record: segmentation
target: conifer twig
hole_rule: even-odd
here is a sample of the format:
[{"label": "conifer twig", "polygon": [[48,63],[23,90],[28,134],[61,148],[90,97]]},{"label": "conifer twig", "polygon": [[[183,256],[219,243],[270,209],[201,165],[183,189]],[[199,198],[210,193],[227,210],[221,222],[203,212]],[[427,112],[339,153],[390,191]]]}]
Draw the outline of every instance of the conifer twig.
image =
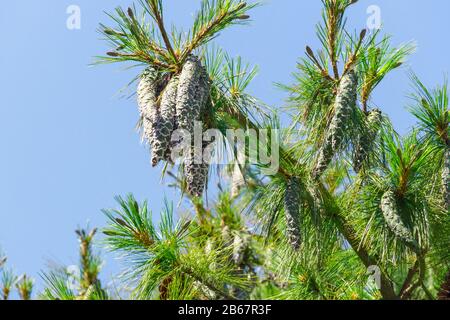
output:
[{"label": "conifer twig", "polygon": [[158,0],[147,0],[148,5],[149,5],[156,23],[160,31],[162,37],[165,44],[166,48],[176,63],[178,62],[178,58],[173,48],[167,32],[165,28],[164,19],[162,13],[162,9],[158,2]]}]

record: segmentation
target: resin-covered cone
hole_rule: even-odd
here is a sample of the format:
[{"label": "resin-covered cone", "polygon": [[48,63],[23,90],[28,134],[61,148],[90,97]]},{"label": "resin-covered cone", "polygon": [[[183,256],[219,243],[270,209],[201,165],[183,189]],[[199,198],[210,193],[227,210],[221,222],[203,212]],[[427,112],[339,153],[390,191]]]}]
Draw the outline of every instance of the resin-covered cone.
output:
[{"label": "resin-covered cone", "polygon": [[170,149],[172,133],[173,133],[175,126],[175,120],[176,106],[178,83],[179,81],[177,77],[173,77],[168,83],[161,96],[159,111],[159,114],[157,118],[155,133],[155,138],[152,145],[152,165],[156,166],[161,160],[166,159],[167,153]]},{"label": "resin-covered cone", "polygon": [[146,68],[142,74],[137,88],[137,99],[139,108],[139,112],[142,120],[143,134],[143,140],[144,140],[152,145],[156,139],[157,121],[158,123],[159,113],[158,98],[161,91],[161,81],[158,72],[152,68]]},{"label": "resin-covered cone", "polygon": [[201,150],[197,150],[198,148],[192,146],[191,152],[184,160],[184,172],[186,180],[186,185],[188,193],[192,196],[201,197],[205,188],[209,171],[209,164],[205,163],[203,159],[203,147]]},{"label": "resin-covered cone", "polygon": [[300,221],[300,195],[301,189],[300,182],[297,178],[293,177],[289,179],[287,184],[284,202],[286,225],[286,231],[288,240],[291,245],[295,250],[299,249],[301,244]]},{"label": "resin-covered cone", "polygon": [[[202,114],[205,110],[205,106],[208,100],[210,88],[210,84],[209,77],[205,69],[196,56],[190,56],[185,63],[180,76],[178,88],[176,108],[176,119],[178,128],[188,131],[193,137],[195,121],[202,121]],[[209,165],[203,159],[203,151],[204,145],[200,151],[193,147],[191,153],[184,159],[184,170],[187,186],[187,190],[192,196],[201,197],[206,186],[209,169]]]},{"label": "resin-covered cone", "polygon": [[386,191],[382,197],[381,202],[381,210],[383,214],[385,222],[389,228],[395,235],[399,239],[407,246],[415,252],[418,253],[420,252],[419,246],[413,235],[404,223],[402,219],[398,210],[396,197],[394,191]]},{"label": "resin-covered cone", "polygon": [[368,113],[366,120],[366,129],[364,133],[359,137],[359,141],[355,149],[353,165],[355,172],[359,173],[363,166],[366,162],[369,156],[373,150],[375,144],[375,140],[378,134],[382,119],[382,115],[381,111],[377,109],[373,109]]},{"label": "resin-covered cone", "polygon": [[185,63],[180,76],[177,96],[176,111],[177,122],[178,128],[186,130],[193,134],[194,124],[195,121],[200,121],[202,112],[206,103],[209,92],[209,79],[206,71],[196,56],[190,56]]},{"label": "resin-covered cone", "polygon": [[327,132],[325,140],[321,148],[313,173],[313,178],[315,179],[319,178],[326,169],[341,146],[350,117],[353,109],[356,104],[357,96],[357,91],[358,81],[357,76],[354,70],[351,70],[344,75],[340,83],[336,97],[334,107],[334,114]]}]

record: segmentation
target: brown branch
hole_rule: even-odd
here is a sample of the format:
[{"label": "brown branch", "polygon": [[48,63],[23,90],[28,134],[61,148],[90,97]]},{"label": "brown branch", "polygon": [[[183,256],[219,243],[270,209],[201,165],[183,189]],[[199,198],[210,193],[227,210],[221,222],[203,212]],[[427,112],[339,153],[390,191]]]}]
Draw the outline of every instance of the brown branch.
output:
[{"label": "brown branch", "polygon": [[399,295],[403,300],[408,294],[406,293],[411,292],[411,284],[413,279],[415,275],[418,271],[419,267],[419,262],[417,259],[416,261],[412,267],[409,270],[401,289],[400,290]]},{"label": "brown branch", "polygon": [[155,19],[166,47],[166,48],[172,56],[176,63],[178,62],[178,58],[172,46],[167,32],[165,28],[163,16],[154,0],[148,0],[151,9]]},{"label": "brown branch", "polygon": [[367,29],[363,29],[360,34],[359,40],[354,52],[353,53],[349,58],[345,65],[343,75],[344,75],[349,72],[349,71],[353,66],[356,62],[358,57],[358,54],[361,48],[362,44],[363,41],[367,33]]},{"label": "brown branch", "polygon": [[328,28],[327,41],[329,53],[333,70],[334,76],[336,80],[339,79],[339,73],[338,68],[336,43],[337,33],[337,18],[338,12],[335,11],[336,7],[332,5],[328,11],[328,22],[327,20]]},{"label": "brown branch", "polygon": [[417,257],[417,267],[419,272],[419,276],[415,283],[410,285],[409,287],[405,289],[405,291],[401,297],[403,300],[407,300],[411,299],[412,294],[417,288],[421,287],[427,296],[429,300],[434,300],[434,298],[426,287],[424,283],[425,276],[426,270],[426,266],[425,262],[424,257],[423,257],[425,253],[421,254],[423,255]]},{"label": "brown branch", "polygon": [[[365,266],[367,269],[371,266],[379,266],[378,258],[370,255],[368,249],[361,245],[361,241],[357,235],[356,231],[352,227],[341,214],[336,206],[334,206],[334,210],[324,212],[328,217],[334,220],[340,232],[348,242],[357,255]],[[380,275],[380,291],[383,299],[388,300],[399,300],[399,296],[395,292],[393,285],[391,281],[388,277],[385,272],[382,271]],[[324,186],[321,186],[323,192],[326,194],[328,193]],[[331,195],[327,196],[332,200]]]}]

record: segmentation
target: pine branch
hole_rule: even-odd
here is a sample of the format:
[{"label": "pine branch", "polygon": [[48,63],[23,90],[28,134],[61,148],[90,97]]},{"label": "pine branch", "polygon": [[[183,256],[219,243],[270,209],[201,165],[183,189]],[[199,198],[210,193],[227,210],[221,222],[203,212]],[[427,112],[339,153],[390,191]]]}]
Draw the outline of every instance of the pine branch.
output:
[{"label": "pine branch", "polygon": [[404,299],[409,295],[408,292],[412,292],[413,290],[411,284],[414,278],[414,277],[419,270],[419,262],[417,259],[414,264],[409,270],[406,277],[400,290],[399,295],[402,299]]},{"label": "pine branch", "polygon": [[30,278],[25,274],[19,278],[16,283],[16,287],[18,290],[19,295],[22,300],[30,300],[31,298],[32,293],[34,285],[34,279]]},{"label": "pine branch", "polygon": [[151,15],[157,24],[158,27],[167,49],[176,64],[178,63],[178,58],[173,48],[164,24],[163,11],[162,1],[160,0],[146,0],[146,2],[150,10]]},{"label": "pine branch", "polygon": [[[366,267],[369,267],[375,265],[380,265],[377,258],[370,255],[368,249],[361,245],[361,239],[357,238],[357,233],[343,215],[339,213],[336,205],[335,204],[333,211],[326,212],[326,215],[334,221],[342,234],[347,241]],[[394,292],[393,284],[385,274],[381,274],[381,292],[384,299],[391,300],[395,300],[399,299],[398,295]],[[255,124],[237,110],[233,110],[232,116],[240,123],[242,127],[246,128],[248,127],[259,131],[259,126]],[[298,168],[302,168],[303,166],[290,156],[289,153],[281,149],[279,153],[286,156],[286,162],[293,164]],[[283,162],[280,163],[279,173],[286,178],[288,178],[292,175],[286,169],[282,167]],[[319,181],[319,188],[323,194],[327,195],[327,198],[333,199],[324,186]]]},{"label": "pine branch", "polygon": [[91,230],[79,229],[75,231],[78,237],[80,246],[79,250],[80,258],[80,272],[81,270],[80,288],[79,297],[88,297],[88,292],[92,287],[100,288],[100,282],[98,278],[99,268],[99,260],[92,251],[92,241],[98,229],[95,228]]},{"label": "pine branch", "polygon": [[206,43],[216,36],[218,32],[234,24],[241,24],[250,17],[245,13],[259,4],[257,3],[249,5],[245,2],[238,2],[234,0],[203,0],[201,9],[197,15],[192,29],[192,33],[189,40],[185,45],[180,58],[180,62],[183,63],[193,50]]}]

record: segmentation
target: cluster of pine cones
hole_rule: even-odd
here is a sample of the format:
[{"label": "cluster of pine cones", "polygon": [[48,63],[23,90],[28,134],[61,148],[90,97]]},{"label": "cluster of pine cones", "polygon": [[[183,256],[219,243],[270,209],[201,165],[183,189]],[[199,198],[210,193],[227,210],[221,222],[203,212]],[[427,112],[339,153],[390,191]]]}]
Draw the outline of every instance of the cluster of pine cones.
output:
[{"label": "cluster of pine cones", "polygon": [[[138,105],[142,121],[144,139],[150,144],[152,155],[151,163],[154,167],[161,161],[173,162],[173,150],[177,143],[172,140],[172,133],[179,128],[190,134],[193,142],[194,123],[201,120],[209,97],[210,89],[210,83],[208,73],[196,56],[190,55],[184,64],[180,74],[163,76],[159,71],[152,67],[147,68],[141,75],[137,90]],[[203,193],[207,180],[209,165],[202,160],[203,150],[197,151],[191,144],[191,153],[183,156],[183,167],[186,180],[187,190],[192,196],[200,197]]]}]

